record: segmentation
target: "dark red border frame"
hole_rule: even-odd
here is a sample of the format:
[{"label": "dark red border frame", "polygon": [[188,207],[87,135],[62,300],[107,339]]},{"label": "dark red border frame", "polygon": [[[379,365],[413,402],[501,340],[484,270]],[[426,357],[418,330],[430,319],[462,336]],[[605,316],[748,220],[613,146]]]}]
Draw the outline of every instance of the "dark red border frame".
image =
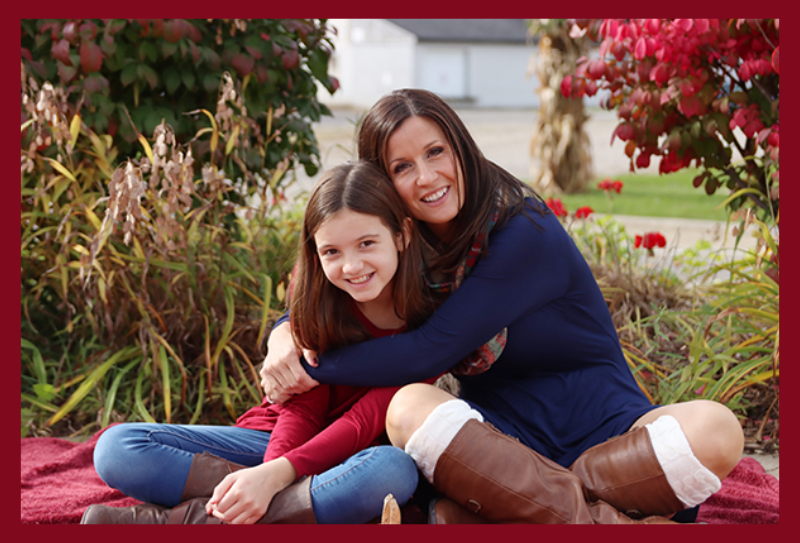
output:
[{"label": "dark red border frame", "polygon": [[[8,82],[1,86],[4,104],[2,150],[9,194],[2,198],[0,220],[2,254],[17,257],[16,220],[18,191],[16,157],[16,103],[18,93],[16,52],[20,42],[20,22],[21,18],[90,16],[113,17],[151,16],[165,17],[299,17],[418,18],[581,17],[724,16],[771,18],[785,16],[785,24],[791,24],[788,5],[775,2],[767,6],[741,0],[720,3],[677,0],[661,3],[625,0],[609,2],[582,0],[559,4],[513,0],[509,2],[456,2],[407,0],[399,5],[360,0],[348,3],[313,0],[290,4],[246,1],[230,5],[207,1],[172,0],[160,11],[143,3],[120,3],[86,0],[77,3],[42,0],[28,3],[16,2],[4,8],[0,34],[3,72]],[[235,528],[237,538],[333,541],[374,540],[382,542],[437,541],[456,539],[460,541],[523,540],[627,540],[635,537],[650,542],[726,540],[781,540],[793,532],[796,476],[797,469],[790,460],[797,455],[796,404],[791,394],[796,388],[794,363],[798,349],[792,337],[784,338],[783,384],[791,392],[783,395],[781,449],[785,460],[780,469],[785,488],[791,489],[782,493],[782,523],[763,527],[757,525],[629,527],[551,526],[451,526],[439,528],[420,526],[252,526]],[[166,528],[142,526],[123,528],[108,526],[85,527],[72,525],[38,526],[16,524],[19,508],[15,491],[19,464],[18,451],[11,446],[2,453],[3,498],[13,541],[109,538],[117,542],[139,542],[148,536],[157,540],[176,537],[199,542],[216,542],[231,535],[227,528],[209,527]],[[0,400],[8,416],[4,425],[8,443],[15,443],[19,419],[20,346],[16,332],[20,317],[16,309],[20,299],[19,270],[14,259],[0,268],[3,307],[0,345],[5,345],[6,375]],[[798,221],[784,203],[783,230],[784,251],[782,255],[784,302],[784,327],[791,332],[798,319],[792,309],[798,297],[793,278],[797,258],[794,254]],[[784,100],[782,111],[784,148],[792,152],[798,139],[792,129],[798,105],[792,100]],[[794,180],[799,167],[791,161],[784,161],[784,201],[795,202],[798,190]],[[794,97],[797,77],[784,61],[784,97]],[[791,28],[782,43],[786,54],[798,52]]]}]

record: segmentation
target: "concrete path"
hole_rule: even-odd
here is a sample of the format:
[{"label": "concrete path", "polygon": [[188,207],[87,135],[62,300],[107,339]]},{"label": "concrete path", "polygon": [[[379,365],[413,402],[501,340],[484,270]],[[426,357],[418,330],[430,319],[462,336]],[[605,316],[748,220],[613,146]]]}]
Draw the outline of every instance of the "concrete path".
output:
[{"label": "concrete path", "polygon": [[[534,110],[486,109],[457,109],[458,113],[481,149],[487,157],[505,168],[520,179],[530,179],[530,141],[538,112]],[[674,251],[679,252],[688,247],[693,247],[699,239],[710,241],[714,252],[723,248],[729,257],[733,246],[733,236],[725,236],[725,222],[681,219],[638,217],[617,215],[617,219],[625,225],[627,231],[631,233],[659,231],[670,240],[675,240]],[[617,139],[610,145],[611,135],[618,122],[615,113],[598,109],[589,111],[590,118],[586,125],[592,148],[594,172],[598,176],[614,176],[629,172],[628,159],[624,152],[624,143]],[[319,144],[322,161],[322,170],[356,157],[355,126],[363,111],[349,109],[333,109],[334,118],[326,117],[314,127]],[[761,463],[770,474],[779,477],[778,455],[748,454]],[[288,191],[289,195],[311,188],[316,180],[298,172],[298,183]],[[754,238],[744,235],[740,247],[749,249],[755,246]],[[656,160],[649,168],[641,171],[658,173]]]}]

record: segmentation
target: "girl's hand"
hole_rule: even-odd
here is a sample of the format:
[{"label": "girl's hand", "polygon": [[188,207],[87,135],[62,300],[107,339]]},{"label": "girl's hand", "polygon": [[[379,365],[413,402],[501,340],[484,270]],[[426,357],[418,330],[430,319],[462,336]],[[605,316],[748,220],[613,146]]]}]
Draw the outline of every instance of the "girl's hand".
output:
[{"label": "girl's hand", "polygon": [[[281,404],[285,402],[293,395],[305,392],[319,385],[319,383],[307,374],[300,362],[301,353],[297,348],[292,337],[289,323],[285,322],[272,331],[268,341],[268,353],[260,370],[261,386],[271,402]],[[316,353],[308,351],[303,353],[306,358],[312,365],[316,366]],[[309,361],[313,359],[313,364]]]},{"label": "girl's hand", "polygon": [[259,520],[266,512],[274,496],[295,481],[298,473],[289,461],[282,457],[257,466],[240,470],[228,475],[218,484],[206,506],[207,513],[216,517],[226,524],[252,524]]}]

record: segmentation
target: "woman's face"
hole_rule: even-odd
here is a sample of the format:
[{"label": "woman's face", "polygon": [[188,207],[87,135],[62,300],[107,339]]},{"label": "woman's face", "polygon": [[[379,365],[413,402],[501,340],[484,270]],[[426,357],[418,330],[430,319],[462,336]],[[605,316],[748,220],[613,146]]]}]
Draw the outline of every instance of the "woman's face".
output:
[{"label": "woman's face", "polygon": [[463,204],[464,183],[460,165],[450,144],[444,133],[437,123],[427,117],[415,116],[407,119],[391,135],[388,140],[386,161],[390,178],[413,217],[426,223],[433,233],[445,241],[451,233],[450,229]]}]

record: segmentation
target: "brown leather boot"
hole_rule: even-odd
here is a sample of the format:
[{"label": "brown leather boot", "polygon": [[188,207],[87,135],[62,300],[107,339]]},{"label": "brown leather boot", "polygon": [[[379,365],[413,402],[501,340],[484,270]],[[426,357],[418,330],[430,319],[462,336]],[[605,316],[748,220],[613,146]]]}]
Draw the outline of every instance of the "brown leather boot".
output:
[{"label": "brown leather boot", "polygon": [[634,518],[652,515],[670,516],[686,507],[675,495],[657,459],[647,429],[641,427],[597,445],[584,452],[569,469],[582,480],[590,499],[597,499],[605,501]]},{"label": "brown leather boot", "polygon": [[206,514],[205,505],[209,498],[196,498],[184,502],[172,509],[154,504],[142,504],[134,506],[118,508],[101,505],[91,505],[85,511],[80,524],[221,524],[218,518]]},{"label": "brown leather boot", "polygon": [[455,502],[446,497],[439,497],[432,500],[429,505],[428,512],[428,524],[486,524],[488,521],[466,509],[462,507]]},{"label": "brown leather boot", "polygon": [[214,489],[228,474],[246,468],[246,466],[231,462],[205,451],[194,455],[180,501],[180,503],[196,497],[211,497]]},{"label": "brown leather boot", "polygon": [[[205,507],[210,497],[201,497],[187,500],[172,509],[152,504],[143,504],[130,507],[118,508],[101,505],[90,505],[84,513],[81,524],[221,524],[220,520],[206,513]],[[275,495],[265,515],[256,522],[263,524],[317,524],[313,511],[310,492],[311,477],[306,477],[283,490]]]},{"label": "brown leather boot", "polygon": [[581,481],[575,474],[502,433],[491,425],[473,419],[465,423],[439,458],[435,468],[433,486],[461,506],[493,523],[582,524],[672,523],[668,519],[653,517],[640,522],[627,517],[604,501],[587,499]]}]

